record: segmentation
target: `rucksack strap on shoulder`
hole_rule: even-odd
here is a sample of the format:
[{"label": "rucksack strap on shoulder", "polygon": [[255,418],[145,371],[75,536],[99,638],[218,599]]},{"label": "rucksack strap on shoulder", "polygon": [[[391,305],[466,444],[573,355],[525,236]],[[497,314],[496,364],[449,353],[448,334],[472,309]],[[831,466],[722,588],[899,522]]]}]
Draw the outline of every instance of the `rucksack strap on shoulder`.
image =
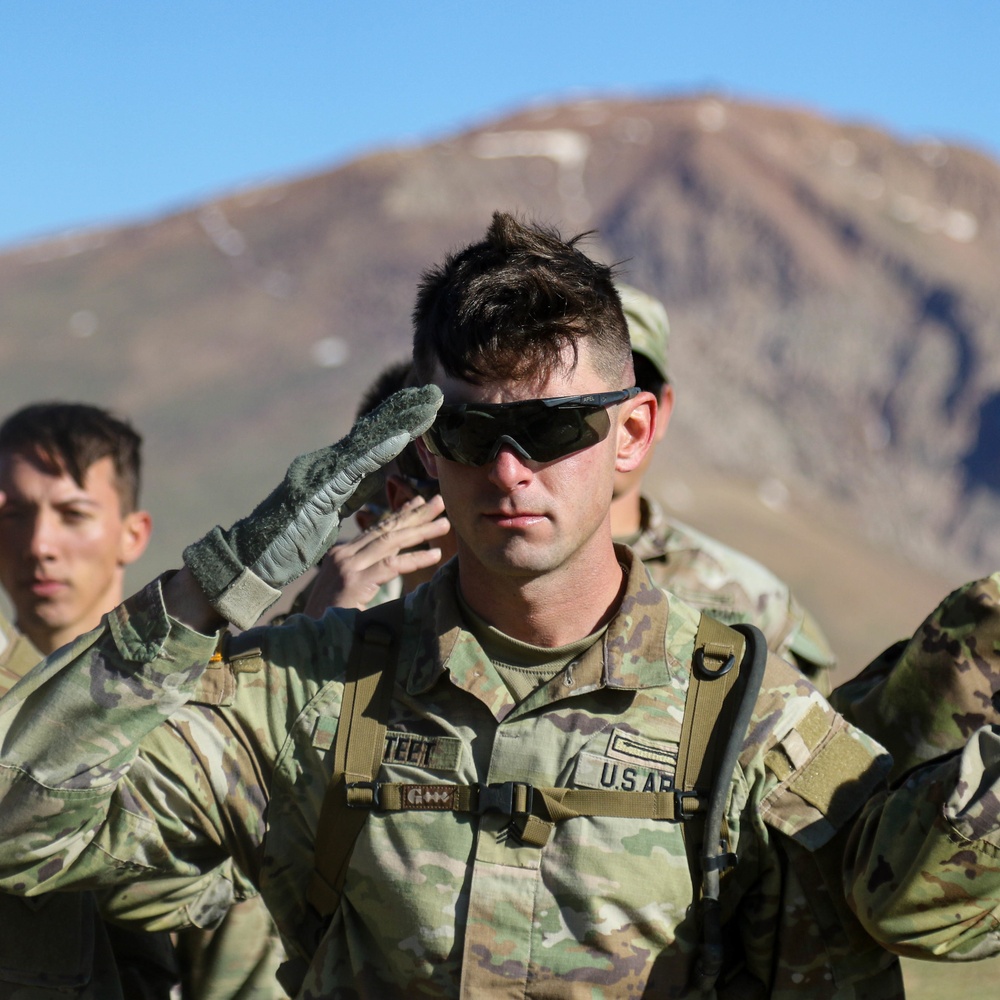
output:
[{"label": "rucksack strap on shoulder", "polygon": [[[760,632],[748,626],[736,631],[702,614],[697,634],[673,786],[662,791],[614,791],[606,789],[538,787],[521,781],[469,785],[391,782],[378,782],[403,622],[403,601],[396,601],[361,613],[347,669],[342,708],[334,746],[334,770],[321,810],[317,831],[314,870],[306,893],[311,912],[305,922],[315,927],[316,941],[340,901],[352,848],[370,811],[438,810],[479,815],[495,811],[511,817],[513,831],[523,843],[543,848],[556,824],[582,815],[681,822],[705,819],[706,834],[701,855],[704,948],[699,967],[699,986],[711,989],[721,967],[721,936],[718,926],[718,890],[720,873],[734,863],[722,836],[724,808],[766,660],[766,646]],[[748,639],[753,670],[741,670]]]},{"label": "rucksack strap on shoulder", "polygon": [[320,917],[327,918],[338,906],[353,846],[367,818],[366,811],[348,807],[345,791],[348,783],[369,780],[377,775],[382,757],[403,621],[403,600],[398,600],[361,612],[358,616],[356,634],[347,665],[342,706],[335,739],[333,776],[324,798],[317,826],[313,871],[307,889],[307,902]]}]

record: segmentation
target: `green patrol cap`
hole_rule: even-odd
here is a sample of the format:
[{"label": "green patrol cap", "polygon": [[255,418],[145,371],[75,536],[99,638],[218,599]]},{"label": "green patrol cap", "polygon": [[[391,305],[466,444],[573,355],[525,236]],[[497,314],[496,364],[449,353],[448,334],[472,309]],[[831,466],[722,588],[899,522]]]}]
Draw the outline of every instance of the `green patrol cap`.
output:
[{"label": "green patrol cap", "polygon": [[664,305],[657,299],[629,285],[616,283],[627,322],[631,343],[632,351],[648,359],[666,382],[670,380],[667,362],[669,335],[669,322]]}]

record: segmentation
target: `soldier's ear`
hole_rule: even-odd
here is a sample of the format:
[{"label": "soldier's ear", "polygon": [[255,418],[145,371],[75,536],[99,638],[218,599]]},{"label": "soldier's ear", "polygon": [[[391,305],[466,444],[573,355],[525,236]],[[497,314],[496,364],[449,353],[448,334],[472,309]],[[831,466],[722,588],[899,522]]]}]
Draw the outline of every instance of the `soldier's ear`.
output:
[{"label": "soldier's ear", "polygon": [[615,472],[631,472],[640,465],[648,451],[654,443],[657,426],[657,397],[650,392],[644,391],[622,404],[617,427],[617,447]]},{"label": "soldier's ear", "polygon": [[151,515],[146,511],[134,511],[124,516],[121,529],[120,562],[123,566],[133,563],[143,554],[151,537],[152,525]]},{"label": "soldier's ear", "polygon": [[417,495],[410,483],[400,476],[395,474],[391,474],[386,478],[385,489],[388,505],[391,511],[398,511],[406,503]]},{"label": "soldier's ear", "polygon": [[430,478],[435,479],[439,478],[438,473],[436,456],[429,451],[421,438],[416,438],[414,443],[422,463]]}]

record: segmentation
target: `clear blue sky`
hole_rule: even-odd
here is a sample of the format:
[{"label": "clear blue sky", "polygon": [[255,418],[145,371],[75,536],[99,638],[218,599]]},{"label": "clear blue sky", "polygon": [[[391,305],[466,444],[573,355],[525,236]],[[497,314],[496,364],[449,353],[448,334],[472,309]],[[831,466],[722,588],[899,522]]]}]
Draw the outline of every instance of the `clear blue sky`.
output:
[{"label": "clear blue sky", "polygon": [[591,94],[666,95],[710,89],[739,98],[810,107],[835,118],[869,121],[908,139],[934,135],[1000,156],[1000,5],[993,0],[633,0],[507,0],[501,3],[449,0],[272,0],[0,0],[0,247],[75,227],[146,219],[241,186],[320,170],[376,147],[436,137],[537,100]]}]

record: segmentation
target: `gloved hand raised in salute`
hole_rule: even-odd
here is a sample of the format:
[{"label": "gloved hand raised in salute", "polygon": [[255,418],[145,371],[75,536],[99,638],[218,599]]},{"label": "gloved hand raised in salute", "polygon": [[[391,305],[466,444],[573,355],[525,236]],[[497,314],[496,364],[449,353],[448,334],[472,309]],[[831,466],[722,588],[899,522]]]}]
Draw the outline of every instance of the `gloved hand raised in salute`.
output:
[{"label": "gloved hand raised in salute", "polygon": [[184,550],[184,562],[216,613],[241,628],[248,628],[280,597],[280,589],[314,566],[337,537],[342,517],[356,509],[379,484],[375,473],[432,424],[443,397],[435,385],[400,390],[355,424],[349,434],[335,444],[295,458],[282,481],[254,511],[227,530],[217,527]]}]

